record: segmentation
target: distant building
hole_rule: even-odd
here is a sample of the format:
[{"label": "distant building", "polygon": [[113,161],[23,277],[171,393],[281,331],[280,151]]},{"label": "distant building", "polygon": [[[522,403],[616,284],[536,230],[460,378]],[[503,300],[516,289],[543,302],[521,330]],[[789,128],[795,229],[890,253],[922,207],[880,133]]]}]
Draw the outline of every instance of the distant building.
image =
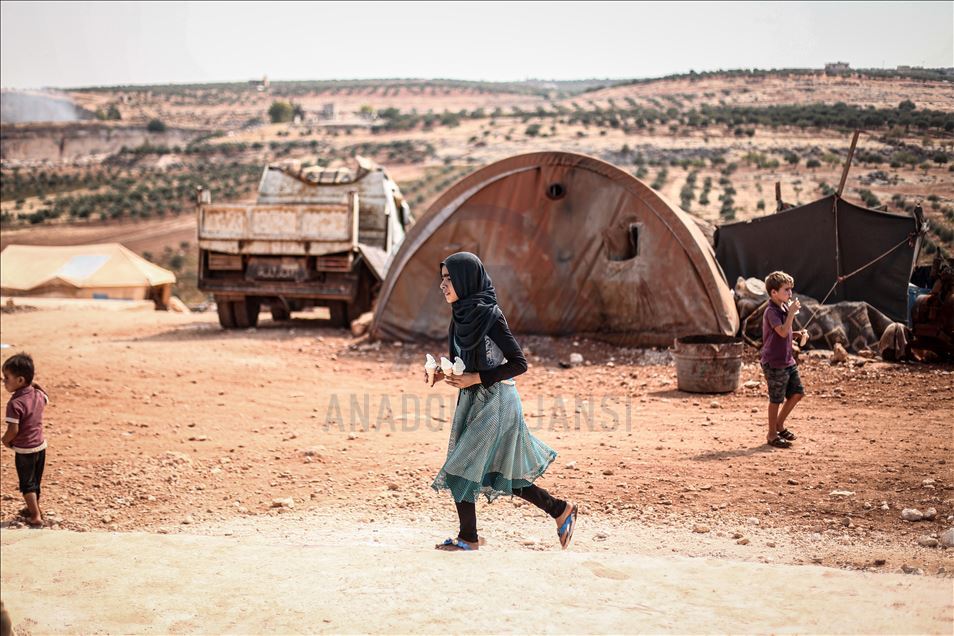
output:
[{"label": "distant building", "polygon": [[826,73],[841,73],[850,71],[850,66],[848,62],[840,62],[826,63],[825,68]]},{"label": "distant building", "polygon": [[249,80],[248,85],[255,88],[259,92],[263,92],[268,91],[270,84],[266,74],[261,80]]},{"label": "distant building", "polygon": [[323,120],[330,121],[334,121],[337,117],[336,108],[334,103],[325,103],[319,112],[319,118]]}]

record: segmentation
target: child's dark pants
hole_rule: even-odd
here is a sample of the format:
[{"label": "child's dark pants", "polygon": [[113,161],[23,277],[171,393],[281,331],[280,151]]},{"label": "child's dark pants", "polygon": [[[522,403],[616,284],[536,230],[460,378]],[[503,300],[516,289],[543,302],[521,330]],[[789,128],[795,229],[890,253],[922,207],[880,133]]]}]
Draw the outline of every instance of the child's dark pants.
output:
[{"label": "child's dark pants", "polygon": [[[513,494],[531,503],[542,510],[556,520],[565,510],[566,502],[553,497],[545,490],[535,485],[524,488],[513,488]],[[460,529],[458,538],[475,544],[478,540],[475,502],[455,502],[460,521]]]},{"label": "child's dark pants", "polygon": [[38,500],[40,496],[40,484],[42,477],[45,464],[45,449],[38,452],[25,454],[21,453],[15,453],[15,464],[19,482],[19,491],[24,494],[32,492],[36,494]]}]

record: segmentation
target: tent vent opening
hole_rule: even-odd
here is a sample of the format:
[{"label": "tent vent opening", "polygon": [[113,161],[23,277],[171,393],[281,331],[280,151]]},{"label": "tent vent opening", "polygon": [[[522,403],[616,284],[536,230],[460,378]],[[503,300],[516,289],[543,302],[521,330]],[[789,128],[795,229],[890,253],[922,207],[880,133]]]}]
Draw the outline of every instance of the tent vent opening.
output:
[{"label": "tent vent opening", "polygon": [[619,240],[605,241],[607,253],[607,258],[611,261],[623,261],[630,260],[638,256],[639,250],[639,224],[632,223],[628,226],[624,240]]},{"label": "tent vent opening", "polygon": [[546,195],[548,199],[554,200],[558,200],[563,198],[566,194],[566,190],[564,186],[560,183],[555,182],[549,185],[546,190]]}]

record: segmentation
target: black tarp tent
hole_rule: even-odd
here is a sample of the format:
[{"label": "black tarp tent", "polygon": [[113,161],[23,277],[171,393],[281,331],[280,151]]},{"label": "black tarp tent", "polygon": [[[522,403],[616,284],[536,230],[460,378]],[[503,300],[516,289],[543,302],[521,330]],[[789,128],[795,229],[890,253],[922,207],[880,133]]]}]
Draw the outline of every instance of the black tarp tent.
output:
[{"label": "black tarp tent", "polygon": [[774,270],[784,270],[794,277],[796,294],[800,293],[823,300],[838,278],[852,272],[896,247],[887,256],[839,284],[825,302],[865,301],[896,321],[906,322],[907,288],[920,248],[920,219],[911,215],[901,215],[860,207],[833,194],[813,202],[759,218],[723,225],[717,229],[715,237],[717,259],[731,285],[739,276],[763,278]]}]

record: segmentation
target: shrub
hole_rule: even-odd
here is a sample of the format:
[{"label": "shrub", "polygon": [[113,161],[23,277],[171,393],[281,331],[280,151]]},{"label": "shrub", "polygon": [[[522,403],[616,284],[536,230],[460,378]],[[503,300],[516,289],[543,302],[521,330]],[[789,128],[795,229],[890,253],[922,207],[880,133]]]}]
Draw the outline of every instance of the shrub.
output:
[{"label": "shrub", "polygon": [[161,120],[154,118],[149,121],[147,125],[147,131],[151,133],[160,133],[165,132],[167,128],[165,124]]},{"label": "shrub", "polygon": [[285,101],[274,101],[268,109],[268,115],[272,123],[277,123],[290,122],[294,118],[295,110],[289,102]]}]

